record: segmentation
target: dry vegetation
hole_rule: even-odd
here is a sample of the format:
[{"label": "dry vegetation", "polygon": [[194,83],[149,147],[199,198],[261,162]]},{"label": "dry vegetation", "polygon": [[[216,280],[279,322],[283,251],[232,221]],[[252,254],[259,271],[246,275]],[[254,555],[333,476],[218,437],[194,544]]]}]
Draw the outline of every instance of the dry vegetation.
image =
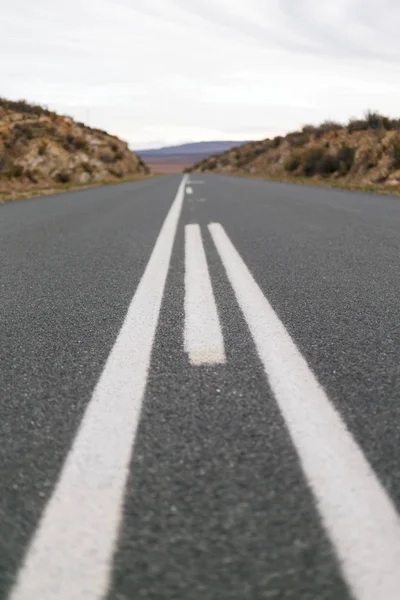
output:
[{"label": "dry vegetation", "polygon": [[148,175],[149,169],[140,158],[130,151],[126,143],[102,130],[94,129],[65,116],[61,116],[40,106],[29,104],[25,101],[9,101],[0,97],[0,200],[16,198],[40,191],[68,188],[118,181]]},{"label": "dry vegetation", "polygon": [[191,167],[188,171],[214,172],[230,174],[250,175],[282,180],[305,181],[350,187],[395,191],[400,190],[400,119],[391,119],[374,112],[368,112],[364,119],[351,119],[347,125],[328,121],[317,127],[308,124],[300,131],[257,142],[252,142],[218,155],[213,156]]}]

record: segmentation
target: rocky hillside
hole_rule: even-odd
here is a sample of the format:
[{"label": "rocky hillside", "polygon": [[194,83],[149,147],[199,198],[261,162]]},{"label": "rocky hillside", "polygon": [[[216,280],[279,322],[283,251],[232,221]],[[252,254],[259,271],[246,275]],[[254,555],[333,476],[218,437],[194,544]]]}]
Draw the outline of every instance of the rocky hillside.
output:
[{"label": "rocky hillside", "polygon": [[400,119],[391,119],[370,111],[363,120],[353,119],[346,125],[328,121],[317,127],[308,124],[300,131],[293,132],[283,137],[248,143],[202,161],[192,167],[187,171],[215,172],[229,174],[252,175],[276,179],[325,180],[345,185],[355,184],[362,186],[400,186]]},{"label": "rocky hillside", "polygon": [[81,184],[95,182],[116,180],[136,174],[146,175],[149,171],[142,159],[130,151],[126,143],[104,131],[91,128],[75,121],[71,117],[62,116],[36,105],[31,105],[24,101],[10,101],[0,98],[0,191],[14,189],[16,190],[50,186],[62,183]]}]

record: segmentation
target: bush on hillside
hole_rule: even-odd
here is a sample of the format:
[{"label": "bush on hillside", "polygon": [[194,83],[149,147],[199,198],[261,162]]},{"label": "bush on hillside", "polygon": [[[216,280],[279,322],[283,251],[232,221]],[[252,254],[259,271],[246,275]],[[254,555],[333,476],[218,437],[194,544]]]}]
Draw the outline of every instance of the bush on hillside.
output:
[{"label": "bush on hillside", "polygon": [[287,156],[284,162],[284,169],[289,172],[293,172],[300,168],[303,175],[310,177],[315,175],[328,176],[339,171],[341,175],[348,173],[354,161],[355,149],[344,146],[336,152],[321,147],[309,148],[302,152],[297,151],[292,153]]},{"label": "bush on hillside", "polygon": [[348,132],[351,133],[359,131],[365,131],[368,129],[368,125],[366,121],[364,120],[359,119],[351,118],[348,123],[347,128]]},{"label": "bush on hillside", "polygon": [[383,121],[384,117],[377,112],[376,111],[372,111],[368,110],[365,116],[365,120],[369,129],[381,129],[383,126]]},{"label": "bush on hillside", "polygon": [[41,156],[43,156],[46,154],[47,150],[48,144],[46,141],[42,141],[39,146],[38,150],[38,154]]},{"label": "bush on hillside", "polygon": [[400,169],[400,135],[397,134],[396,137],[392,140],[390,149],[392,162],[392,167],[395,169]]},{"label": "bush on hillside", "polygon": [[17,164],[13,164],[10,168],[7,174],[7,175],[10,179],[15,178],[20,178],[24,175],[24,170],[22,166]]},{"label": "bush on hillside", "polygon": [[343,125],[337,122],[330,120],[326,120],[320,125],[316,128],[315,137],[318,139],[325,135],[325,134],[341,130],[343,129]]},{"label": "bush on hillside", "polygon": [[304,146],[305,144],[309,142],[310,137],[308,134],[301,132],[295,132],[290,134],[289,133],[286,137],[287,142],[288,141],[291,146],[296,148]]},{"label": "bush on hillside", "polygon": [[92,175],[94,169],[93,165],[88,162],[83,162],[81,165],[82,168],[84,172],[88,173],[88,174]]},{"label": "bush on hillside", "polygon": [[310,135],[315,135],[315,134],[317,131],[317,127],[313,125],[309,124],[305,124],[302,129],[302,133],[304,133]]},{"label": "bush on hillside", "polygon": [[87,141],[82,137],[76,137],[71,134],[67,134],[62,143],[65,150],[70,151],[77,151],[81,150],[84,151],[88,151],[89,147]]},{"label": "bush on hillside", "polygon": [[27,101],[22,99],[17,101],[8,100],[0,96],[0,107],[9,110],[30,115],[43,116],[50,116],[55,114],[47,108],[42,106],[33,104],[29,104]]},{"label": "bush on hillside", "polygon": [[283,137],[281,136],[277,136],[271,140],[271,148],[273,148],[275,149],[279,147],[283,140]]},{"label": "bush on hillside", "polygon": [[342,146],[337,153],[337,161],[338,159],[340,173],[343,175],[347,174],[350,170],[353,164],[355,156],[355,149],[347,146]]},{"label": "bush on hillside", "polygon": [[66,171],[61,171],[57,173],[54,178],[58,183],[68,183],[70,180],[70,174]]},{"label": "bush on hillside", "polygon": [[284,169],[289,172],[293,172],[294,171],[300,166],[301,162],[301,161],[300,157],[298,153],[292,153],[285,158],[284,163]]},{"label": "bush on hillside", "polygon": [[326,152],[315,165],[315,173],[323,176],[327,176],[332,174],[339,170],[339,162],[337,158],[336,154],[330,152]]},{"label": "bush on hillside", "polygon": [[315,175],[318,171],[317,165],[321,160],[324,154],[323,148],[318,147],[305,150],[301,156],[301,160],[302,170],[305,176],[310,176]]},{"label": "bush on hillside", "polygon": [[400,130],[400,119],[392,119],[382,115],[375,111],[367,111],[364,119],[359,119],[351,118],[347,126],[347,130],[351,133],[358,131],[375,130],[375,131],[380,130]]}]

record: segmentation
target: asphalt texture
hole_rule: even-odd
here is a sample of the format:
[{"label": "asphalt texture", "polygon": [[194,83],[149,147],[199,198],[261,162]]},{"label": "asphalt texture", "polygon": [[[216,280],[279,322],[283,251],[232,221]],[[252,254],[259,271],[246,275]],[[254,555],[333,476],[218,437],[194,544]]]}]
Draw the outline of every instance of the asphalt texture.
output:
[{"label": "asphalt texture", "polygon": [[[193,176],[193,194],[185,196],[175,241],[153,349],[150,371],[134,448],[108,599],[195,600],[350,600],[352,596],[342,576],[336,555],[322,524],[296,452],[264,372],[247,325],[207,229],[209,222],[221,223],[352,434],[396,507],[400,511],[400,268],[400,198],[201,174]],[[84,412],[113,345],[181,180],[175,176],[0,205],[0,482],[0,599],[7,598],[30,540],[54,488]],[[184,313],[184,226],[189,223],[200,224],[228,359],[225,365],[192,367],[183,349]]]}]

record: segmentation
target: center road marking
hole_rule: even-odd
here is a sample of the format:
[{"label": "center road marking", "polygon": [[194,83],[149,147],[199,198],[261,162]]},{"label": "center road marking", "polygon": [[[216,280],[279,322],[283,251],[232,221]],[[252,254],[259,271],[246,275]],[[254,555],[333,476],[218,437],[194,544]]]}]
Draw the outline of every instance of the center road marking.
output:
[{"label": "center road marking", "polygon": [[224,343],[210,278],[199,225],[193,224],[185,226],[185,317],[184,340],[185,349],[192,364],[196,365],[224,363],[226,360],[224,348]]},{"label": "center road marking", "polygon": [[190,195],[193,194],[193,190],[192,187],[188,186],[186,188],[186,193]]},{"label": "center road marking", "polygon": [[209,229],[250,330],[270,384],[291,436],[308,483],[314,494],[323,523],[336,550],[343,573],[357,600],[398,600],[400,596],[400,519],[393,504],[349,431],[276,314],[220,224],[210,224]]},{"label": "center road marking", "polygon": [[132,450],[148,375],[152,349],[174,241],[183,201],[186,182],[185,175],[160,232],[145,271],[133,298],[122,326],[85,413],[55,489],[46,507],[10,596],[10,600],[102,600],[108,589],[113,556],[121,520],[126,481],[128,476]]}]

